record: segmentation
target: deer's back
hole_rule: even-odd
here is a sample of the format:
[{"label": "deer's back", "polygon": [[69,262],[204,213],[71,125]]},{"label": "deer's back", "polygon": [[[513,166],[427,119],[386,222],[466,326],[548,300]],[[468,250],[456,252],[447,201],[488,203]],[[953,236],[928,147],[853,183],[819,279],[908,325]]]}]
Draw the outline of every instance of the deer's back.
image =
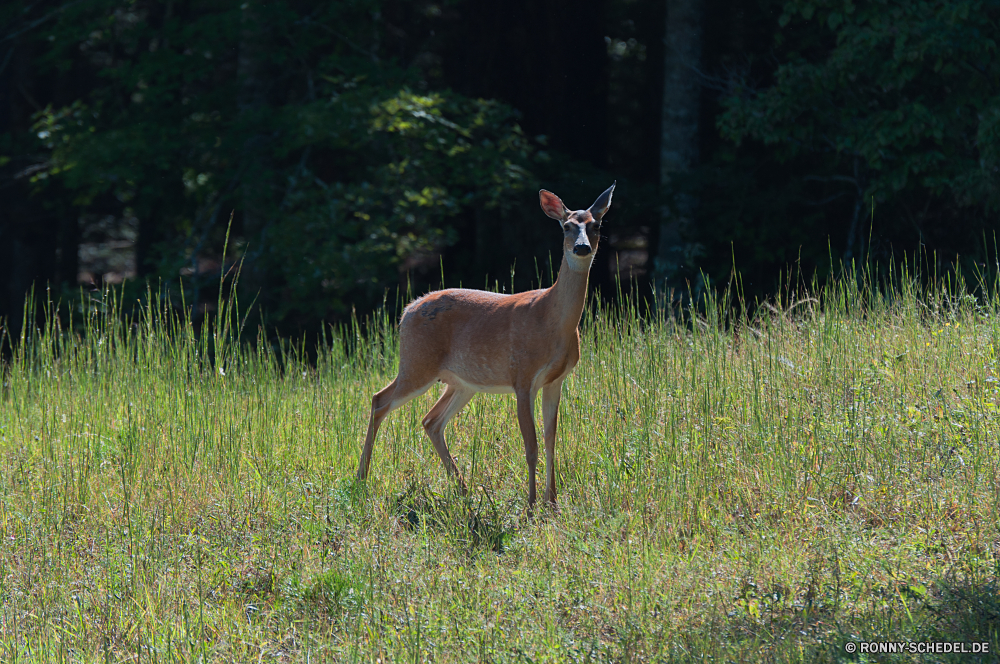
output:
[{"label": "deer's back", "polygon": [[537,371],[553,358],[554,347],[563,342],[545,314],[544,291],[532,291],[511,295],[466,289],[449,289],[422,296],[406,307],[400,322],[400,370],[432,374],[448,383],[455,377],[480,391],[510,392],[516,376]]}]

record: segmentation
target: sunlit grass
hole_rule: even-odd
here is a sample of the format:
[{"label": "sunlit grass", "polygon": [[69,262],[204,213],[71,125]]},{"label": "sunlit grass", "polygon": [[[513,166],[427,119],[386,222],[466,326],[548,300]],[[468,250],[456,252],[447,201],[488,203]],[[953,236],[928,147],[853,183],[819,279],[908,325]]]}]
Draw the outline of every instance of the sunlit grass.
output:
[{"label": "sunlit grass", "polygon": [[678,659],[837,661],[848,641],[987,641],[999,651],[998,537],[1000,393],[996,355],[1000,301],[963,295],[963,283],[939,283],[926,288],[904,275],[888,292],[846,280],[777,300],[739,321],[726,314],[729,300],[703,301],[696,316],[676,309],[641,318],[630,305],[586,315],[581,362],[564,386],[557,451],[560,510],[527,517],[524,454],[511,396],[478,395],[446,431],[450,445],[473,489],[465,500],[456,495],[419,423],[438,391],[390,415],[378,438],[369,481],[358,487],[353,479],[372,394],[393,378],[396,359],[392,322],[384,318],[330,335],[314,356],[301,347],[234,344],[238,316],[224,309],[201,333],[155,302],[123,322],[112,296],[83,303],[83,328],[70,333],[56,319],[15,341],[0,397],[0,659],[10,661],[106,660],[171,661],[632,661]]}]

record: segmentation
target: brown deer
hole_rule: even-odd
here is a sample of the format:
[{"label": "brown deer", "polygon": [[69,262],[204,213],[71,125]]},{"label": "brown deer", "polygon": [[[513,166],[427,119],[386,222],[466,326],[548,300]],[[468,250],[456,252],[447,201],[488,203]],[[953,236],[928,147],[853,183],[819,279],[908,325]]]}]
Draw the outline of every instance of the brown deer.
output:
[{"label": "brown deer", "polygon": [[467,489],[442,433],[448,421],[479,392],[516,394],[518,421],[523,438],[528,470],[528,504],[532,507],[536,500],[536,469],[538,449],[534,416],[535,397],[541,389],[546,461],[546,501],[556,503],[554,452],[561,384],[580,359],[579,325],[586,297],[589,271],[598,245],[602,221],[611,204],[614,183],[587,210],[569,211],[557,195],[542,189],[539,194],[541,208],[547,216],[558,221],[563,235],[563,256],[557,280],[550,288],[509,295],[470,289],[447,289],[420,296],[405,308],[399,324],[400,361],[397,378],[373,396],[370,420],[357,473],[358,480],[366,479],[378,428],[388,413],[428,390],[438,380],[447,384],[443,394],[421,422],[448,472],[455,476],[464,495]]}]

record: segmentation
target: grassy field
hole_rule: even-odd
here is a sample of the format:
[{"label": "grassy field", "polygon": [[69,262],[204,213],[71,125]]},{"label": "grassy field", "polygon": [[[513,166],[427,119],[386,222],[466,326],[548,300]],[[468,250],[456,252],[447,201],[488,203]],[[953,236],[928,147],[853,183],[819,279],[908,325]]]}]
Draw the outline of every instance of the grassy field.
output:
[{"label": "grassy field", "polygon": [[[85,333],[64,333],[56,322],[15,342],[15,357],[3,367],[0,401],[0,660],[13,662],[102,661],[514,662],[611,661],[995,661],[1000,650],[998,495],[1000,478],[999,300],[956,296],[962,285],[921,288],[905,279],[887,294],[841,282],[813,289],[814,299],[777,301],[739,322],[720,317],[726,303],[708,303],[695,318],[676,311],[642,319],[629,307],[585,315],[581,362],[564,386],[557,451],[560,508],[525,515],[525,461],[511,395],[479,395],[448,427],[449,442],[473,491],[457,497],[419,423],[439,390],[392,414],[378,437],[370,480],[360,487],[354,477],[372,394],[394,377],[395,351],[391,320],[329,338],[310,362],[301,348],[240,347],[226,326],[202,333],[153,304],[122,324],[112,302],[83,304]],[[868,641],[989,643],[990,655],[861,655]]]}]

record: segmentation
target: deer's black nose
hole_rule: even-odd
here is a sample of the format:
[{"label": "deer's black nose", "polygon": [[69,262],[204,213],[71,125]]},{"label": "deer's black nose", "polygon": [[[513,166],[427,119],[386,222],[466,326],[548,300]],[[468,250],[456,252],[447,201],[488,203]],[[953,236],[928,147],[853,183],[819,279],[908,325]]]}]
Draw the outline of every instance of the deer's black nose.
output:
[{"label": "deer's black nose", "polygon": [[591,254],[591,247],[586,244],[578,244],[574,246],[573,253],[580,256],[585,256]]}]

